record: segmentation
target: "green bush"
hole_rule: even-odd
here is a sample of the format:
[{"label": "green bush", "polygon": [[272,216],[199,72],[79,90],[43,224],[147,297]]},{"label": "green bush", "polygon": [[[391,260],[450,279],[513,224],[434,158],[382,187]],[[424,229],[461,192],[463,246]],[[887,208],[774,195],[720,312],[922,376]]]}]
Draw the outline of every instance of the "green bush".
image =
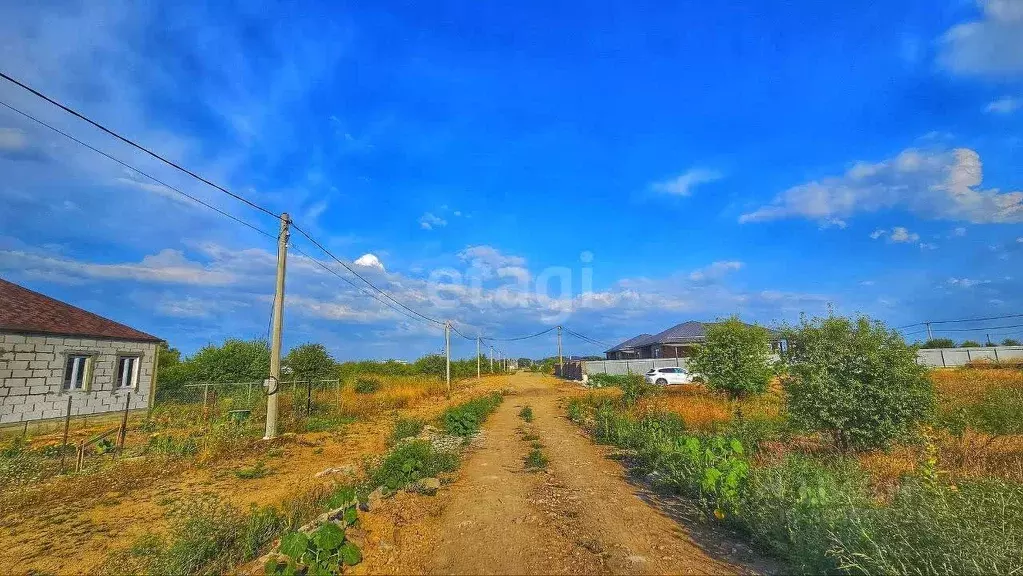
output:
[{"label": "green bush", "polygon": [[959,347],[963,348],[972,347],[979,347],[983,346],[978,342],[973,340],[964,340],[960,345]]},{"label": "green bush", "polygon": [[922,344],[922,348],[930,349],[949,348],[955,348],[955,342],[949,338],[934,338],[928,340]]},{"label": "green bush", "polygon": [[540,447],[534,447],[527,455],[525,459],[525,467],[529,470],[540,470],[545,469],[549,464],[549,460]]},{"label": "green bush", "polygon": [[803,320],[798,329],[789,332],[788,362],[790,374],[785,380],[788,414],[794,423],[806,429],[828,433],[841,450],[884,447],[912,432],[917,425],[930,417],[935,401],[933,386],[924,367],[917,365],[915,351],[905,344],[899,332],[887,330],[883,324],[861,316],[854,322],[847,318],[831,316],[823,319]]},{"label": "green bush", "polygon": [[484,421],[499,405],[503,399],[500,393],[494,393],[489,395],[478,397],[460,405],[449,408],[444,412],[441,418],[443,429],[449,434],[464,437],[468,437],[478,433]]},{"label": "green bush", "polygon": [[369,394],[377,392],[382,387],[379,381],[373,378],[365,377],[361,377],[356,379],[354,386],[354,391],[359,394]]},{"label": "green bush", "polygon": [[567,414],[570,420],[578,424],[583,422],[585,418],[585,415],[582,401],[578,399],[572,399],[567,406]]},{"label": "green bush", "polygon": [[460,458],[456,453],[438,450],[427,440],[414,440],[400,445],[387,454],[383,461],[370,474],[373,486],[381,486],[390,491],[400,490],[423,478],[434,477],[441,473],[456,470]]},{"label": "green bush", "polygon": [[523,419],[526,423],[533,422],[534,416],[531,406],[526,406],[521,409],[519,413],[519,417]]},{"label": "green bush", "polygon": [[768,388],[773,372],[769,332],[765,328],[740,322],[736,316],[724,321],[708,325],[705,342],[690,361],[691,370],[702,375],[709,389],[723,392],[733,399],[764,393]]},{"label": "green bush", "polygon": [[425,427],[425,423],[417,419],[411,419],[399,418],[393,426],[389,441],[392,445],[405,438],[414,437],[419,435]]}]

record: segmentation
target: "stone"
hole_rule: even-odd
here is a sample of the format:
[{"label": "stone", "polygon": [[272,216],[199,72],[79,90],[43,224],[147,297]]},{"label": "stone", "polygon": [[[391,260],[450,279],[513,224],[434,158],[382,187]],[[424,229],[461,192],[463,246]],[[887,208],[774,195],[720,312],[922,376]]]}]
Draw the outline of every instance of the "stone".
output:
[{"label": "stone", "polygon": [[337,467],[329,467],[317,473],[314,477],[318,478],[329,475],[337,474],[350,475],[355,475],[355,467],[348,465],[345,466]]},{"label": "stone", "polygon": [[379,507],[384,499],[383,487],[378,487],[370,493],[365,501],[360,503],[360,511],[368,512]]},{"label": "stone", "polygon": [[441,483],[439,479],[432,477],[419,479],[415,484],[416,491],[425,495],[434,495],[441,488]]}]

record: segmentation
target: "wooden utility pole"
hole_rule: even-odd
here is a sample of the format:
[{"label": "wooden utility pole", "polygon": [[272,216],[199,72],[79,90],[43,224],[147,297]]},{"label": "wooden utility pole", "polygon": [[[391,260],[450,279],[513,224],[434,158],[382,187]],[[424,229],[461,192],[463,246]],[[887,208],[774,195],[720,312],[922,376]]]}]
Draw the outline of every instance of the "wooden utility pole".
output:
[{"label": "wooden utility pole", "polygon": [[559,367],[559,376],[564,377],[563,365],[562,346],[562,327],[559,325],[557,328],[557,343],[558,347]]},{"label": "wooden utility pole", "polygon": [[451,326],[450,321],[446,321],[444,325],[445,346],[446,368],[446,393],[448,399],[451,395],[450,368],[450,328]]},{"label": "wooden utility pole", "polygon": [[477,379],[479,380],[481,377],[481,359],[480,355],[481,351],[481,338],[479,335],[477,338]]},{"label": "wooden utility pole", "polygon": [[494,363],[494,347],[492,344],[490,347],[491,351],[490,356],[490,369],[491,373],[493,373]]},{"label": "wooden utility pole", "polygon": [[270,364],[270,374],[266,385],[267,389],[267,413],[265,433],[264,439],[273,439],[277,436],[278,395],[280,379],[283,312],[287,250],[288,241],[290,236],[289,228],[291,221],[288,213],[282,213],[278,241],[278,253],[273,311]]}]

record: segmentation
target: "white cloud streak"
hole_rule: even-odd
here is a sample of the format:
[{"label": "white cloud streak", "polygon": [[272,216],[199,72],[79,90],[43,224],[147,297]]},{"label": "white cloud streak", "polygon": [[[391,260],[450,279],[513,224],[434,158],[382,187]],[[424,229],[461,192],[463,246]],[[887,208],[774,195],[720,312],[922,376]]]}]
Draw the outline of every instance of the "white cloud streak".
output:
[{"label": "white cloud streak", "polygon": [[694,189],[700,185],[717,181],[724,177],[719,171],[700,168],[693,168],[686,172],[673,178],[651,184],[651,189],[657,192],[665,194],[685,197],[691,195]]}]

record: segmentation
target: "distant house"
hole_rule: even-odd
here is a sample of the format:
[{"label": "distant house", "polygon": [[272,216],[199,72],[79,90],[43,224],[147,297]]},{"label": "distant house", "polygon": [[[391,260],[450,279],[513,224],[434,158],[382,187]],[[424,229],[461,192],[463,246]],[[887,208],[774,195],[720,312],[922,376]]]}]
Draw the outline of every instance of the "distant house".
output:
[{"label": "distant house", "polygon": [[161,339],[4,280],[0,278],[0,425],[64,417],[70,397],[73,416],[122,411],[130,393],[130,409],[146,409],[154,396],[157,354]]},{"label": "distant house", "polygon": [[[655,335],[643,334],[629,339],[606,351],[604,356],[609,360],[649,359],[664,358],[685,358],[693,355],[695,348],[706,340],[706,328],[714,324],[696,321],[687,321],[672,327]],[[777,348],[777,340],[771,345]]]}]

